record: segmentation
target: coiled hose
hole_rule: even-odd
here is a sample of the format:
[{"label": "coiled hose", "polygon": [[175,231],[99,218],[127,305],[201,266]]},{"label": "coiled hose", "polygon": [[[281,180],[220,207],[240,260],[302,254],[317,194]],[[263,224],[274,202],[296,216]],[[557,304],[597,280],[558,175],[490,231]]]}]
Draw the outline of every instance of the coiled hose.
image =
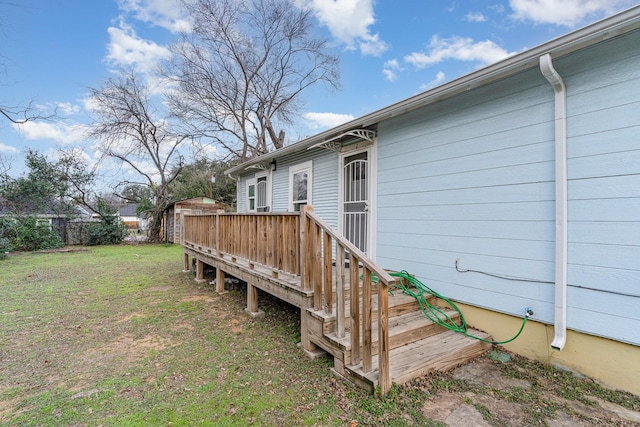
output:
[{"label": "coiled hose", "polygon": [[[394,287],[401,290],[404,293],[413,297],[417,300],[424,315],[433,322],[447,329],[464,335],[471,338],[494,345],[499,345],[508,343],[519,337],[522,332],[531,312],[529,310],[523,319],[520,329],[516,335],[509,339],[504,341],[494,341],[485,339],[474,335],[468,332],[468,327],[462,312],[453,301],[441,295],[424,284],[406,271],[390,272],[391,277],[397,277],[404,280],[396,281]],[[432,295],[437,298],[442,300],[459,314],[460,326],[441,308],[433,305],[428,302],[428,295]],[[377,277],[373,275],[372,280],[377,284]],[[392,289],[389,289],[389,293],[393,295]]]}]

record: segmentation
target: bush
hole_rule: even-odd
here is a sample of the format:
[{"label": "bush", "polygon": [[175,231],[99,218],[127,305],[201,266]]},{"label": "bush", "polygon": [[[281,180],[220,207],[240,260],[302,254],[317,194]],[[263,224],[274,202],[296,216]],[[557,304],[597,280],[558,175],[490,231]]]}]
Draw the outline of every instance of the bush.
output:
[{"label": "bush", "polygon": [[18,219],[16,230],[16,237],[12,243],[13,249],[17,251],[34,251],[44,249],[58,248],[64,246],[64,244],[57,230],[51,228],[49,224],[41,223],[34,216],[25,216]]},{"label": "bush", "polygon": [[129,231],[125,224],[121,223],[116,216],[104,216],[101,222],[90,224],[88,228],[88,239],[87,244],[91,246],[115,244],[121,243],[128,234]]},{"label": "bush", "polygon": [[0,237],[0,260],[6,258],[8,253],[11,251],[11,243],[9,239],[4,237]]},{"label": "bush", "polygon": [[39,222],[35,216],[19,216],[17,217],[5,217],[0,220],[0,250],[3,254],[8,251],[32,251],[44,249],[58,248],[64,246],[64,244],[57,230],[46,223]]}]

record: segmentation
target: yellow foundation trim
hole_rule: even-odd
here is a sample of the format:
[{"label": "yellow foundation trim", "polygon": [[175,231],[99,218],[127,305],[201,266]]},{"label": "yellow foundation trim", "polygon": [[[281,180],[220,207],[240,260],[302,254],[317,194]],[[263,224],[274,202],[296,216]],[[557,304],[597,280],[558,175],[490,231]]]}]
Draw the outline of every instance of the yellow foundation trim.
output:
[{"label": "yellow foundation trim", "polygon": [[[568,330],[566,345],[562,351],[554,351],[550,345],[554,335],[553,326],[529,320],[520,336],[515,340],[503,346],[508,350],[525,357],[575,371],[591,378],[610,388],[627,391],[640,396],[640,347],[582,333]],[[469,326],[489,333],[496,342],[509,339],[517,332],[522,322],[521,318],[463,304],[456,303],[463,313]]]}]

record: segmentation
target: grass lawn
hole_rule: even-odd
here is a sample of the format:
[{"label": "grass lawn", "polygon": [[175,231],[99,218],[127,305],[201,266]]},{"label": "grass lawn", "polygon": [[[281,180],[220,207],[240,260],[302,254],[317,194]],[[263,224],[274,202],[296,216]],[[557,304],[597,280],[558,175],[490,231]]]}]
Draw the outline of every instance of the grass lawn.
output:
[{"label": "grass lawn", "polygon": [[[192,274],[182,273],[182,248],[177,245],[123,245],[57,253],[15,254],[0,263],[0,425],[39,426],[236,426],[254,425],[265,426],[445,425],[428,417],[424,409],[430,398],[442,392],[459,393],[472,403],[475,394],[492,395],[522,406],[523,419],[534,424],[563,407],[561,403],[548,404],[544,396],[556,388],[564,400],[578,400],[590,393],[633,410],[640,408],[640,400],[625,393],[611,393],[591,383],[526,360],[499,368],[511,377],[521,377],[532,385],[509,395],[459,380],[450,374],[437,374],[391,390],[384,398],[371,396],[330,374],[331,360],[308,361],[299,348],[299,310],[261,293],[260,306],[267,318],[256,321],[245,314],[246,292],[240,285],[219,296],[209,284],[195,284]],[[500,418],[486,402],[478,407],[488,422],[501,426]],[[555,380],[553,388],[539,377]]]}]

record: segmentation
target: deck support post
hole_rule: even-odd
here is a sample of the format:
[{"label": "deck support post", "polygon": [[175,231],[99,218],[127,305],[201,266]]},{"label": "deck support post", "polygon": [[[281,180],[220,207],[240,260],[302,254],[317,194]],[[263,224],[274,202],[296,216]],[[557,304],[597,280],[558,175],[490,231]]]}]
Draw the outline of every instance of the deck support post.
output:
[{"label": "deck support post", "polygon": [[183,272],[186,273],[190,272],[189,259],[189,255],[186,253],[184,253],[184,259]]},{"label": "deck support post", "polygon": [[304,307],[300,307],[300,345],[304,351],[307,356],[312,360],[315,358],[315,354],[318,348],[309,338],[309,315]]},{"label": "deck support post", "polygon": [[217,267],[216,270],[216,291],[219,295],[220,294],[224,293],[225,272],[219,267]]},{"label": "deck support post", "polygon": [[247,307],[245,310],[251,317],[256,318],[262,318],[266,315],[264,312],[258,309],[258,289],[250,283],[247,283]]},{"label": "deck support post", "polygon": [[196,262],[196,276],[195,278],[196,282],[200,283],[205,281],[204,276],[204,262],[198,259]]}]

